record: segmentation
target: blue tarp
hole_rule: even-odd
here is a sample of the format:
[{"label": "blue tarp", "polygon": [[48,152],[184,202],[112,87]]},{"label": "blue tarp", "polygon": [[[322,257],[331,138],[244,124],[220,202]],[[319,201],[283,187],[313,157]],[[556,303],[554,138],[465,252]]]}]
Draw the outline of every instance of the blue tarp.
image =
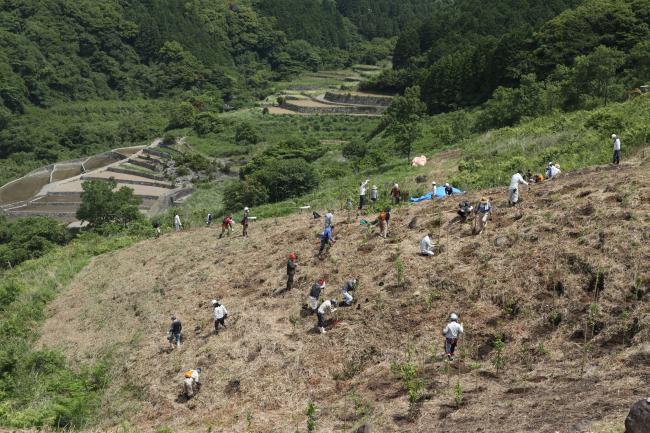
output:
[{"label": "blue tarp", "polygon": [[[430,192],[420,197],[411,197],[410,202],[414,203],[432,199],[432,193]],[[436,189],[435,194],[437,198],[441,198],[445,196],[445,191],[444,186],[437,186]],[[461,194],[465,192],[457,188],[453,187],[453,194]]]}]

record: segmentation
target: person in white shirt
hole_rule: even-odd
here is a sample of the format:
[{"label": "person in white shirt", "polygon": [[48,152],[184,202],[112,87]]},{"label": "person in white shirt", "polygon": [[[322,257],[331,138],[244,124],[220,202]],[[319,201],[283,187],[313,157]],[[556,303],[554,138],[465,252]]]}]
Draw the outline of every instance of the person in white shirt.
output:
[{"label": "person in white shirt", "polygon": [[521,184],[528,185],[528,182],[526,182],[521,174],[521,171],[519,171],[512,176],[509,188],[509,196],[508,200],[510,205],[514,206],[519,200],[519,185]]},{"label": "person in white shirt", "polygon": [[434,256],[434,244],[431,238],[433,234],[429,233],[421,240],[420,245],[420,254],[424,256]]},{"label": "person in white shirt", "polygon": [[443,330],[442,334],[445,338],[445,353],[450,361],[453,361],[454,354],[457,343],[459,338],[464,332],[462,323],[458,323],[459,318],[457,314],[453,313],[449,316],[448,323]]},{"label": "person in white shirt", "polygon": [[552,162],[549,162],[545,171],[546,178],[549,179],[554,178],[552,177],[556,176],[561,173],[560,166],[559,164],[556,164]]},{"label": "person in white shirt", "polygon": [[183,388],[184,393],[187,399],[190,398],[197,394],[201,386],[200,379],[201,367],[196,369],[189,370],[184,373]]},{"label": "person in white shirt", "polygon": [[333,215],[330,209],[328,211],[324,216],[324,229],[333,225]]},{"label": "person in white shirt", "polygon": [[612,163],[616,165],[619,165],[620,161],[621,149],[621,143],[620,139],[616,134],[612,134],[611,137],[613,141],[612,143],[613,147],[613,159]]},{"label": "person in white shirt", "polygon": [[216,300],[212,300],[214,322],[215,334],[218,334],[218,328],[220,324],[225,329],[225,320],[228,315],[227,309]]},{"label": "person in white shirt", "polygon": [[325,300],[319,307],[317,311],[318,325],[319,330],[321,334],[326,333],[325,328],[325,317],[324,319],[326,313],[332,313],[336,311],[337,302],[334,300]]},{"label": "person in white shirt", "polygon": [[182,230],[183,228],[180,218],[180,217],[177,213],[174,218],[174,221],[175,229],[177,232]]},{"label": "person in white shirt", "polygon": [[363,209],[365,205],[365,198],[367,185],[369,182],[368,178],[365,181],[361,183],[359,190],[359,197],[360,195],[359,202],[359,210],[363,210]]},{"label": "person in white shirt", "polygon": [[436,193],[437,183],[434,181],[433,180],[431,184],[432,194],[432,200],[435,199],[436,195]]}]

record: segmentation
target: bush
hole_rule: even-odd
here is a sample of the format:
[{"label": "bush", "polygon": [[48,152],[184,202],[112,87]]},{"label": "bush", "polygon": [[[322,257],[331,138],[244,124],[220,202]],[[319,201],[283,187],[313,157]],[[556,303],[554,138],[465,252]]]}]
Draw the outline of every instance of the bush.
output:
[{"label": "bush", "polygon": [[193,125],[196,112],[195,108],[188,102],[182,102],[177,108],[172,111],[167,128],[168,129],[177,129],[189,127]]},{"label": "bush", "polygon": [[241,144],[256,144],[260,141],[260,137],[258,133],[253,128],[250,124],[246,123],[240,123],[235,130],[235,134],[234,138],[236,143]]},{"label": "bush", "polygon": [[126,226],[129,222],[137,220],[143,217],[138,208],[142,201],[142,199],[133,195],[133,190],[127,187],[122,187],[116,191],[112,191],[117,187],[117,183],[112,179],[108,181],[87,181],[82,184],[81,203],[76,215],[79,220],[84,221],[88,221],[91,227],[99,227],[108,223],[116,223]]},{"label": "bush", "polygon": [[318,179],[312,166],[303,159],[297,158],[285,160],[275,159],[267,162],[267,164],[253,174],[252,178],[265,187],[268,192],[268,197],[271,202],[277,202],[288,198],[302,195],[313,190],[318,184]]},{"label": "bush", "polygon": [[204,136],[211,133],[218,133],[223,131],[224,127],[223,123],[219,118],[216,113],[210,112],[205,112],[197,115],[194,120],[193,128],[199,136]]},{"label": "bush", "polygon": [[268,202],[269,196],[267,188],[263,185],[254,179],[249,179],[244,181],[229,183],[224,189],[224,205],[227,211],[235,211],[247,206],[254,206]]},{"label": "bush", "polygon": [[0,216],[0,269],[14,266],[28,259],[40,257],[56,245],[63,245],[68,242],[69,236],[65,226],[50,218],[42,217],[21,218],[10,222]]}]

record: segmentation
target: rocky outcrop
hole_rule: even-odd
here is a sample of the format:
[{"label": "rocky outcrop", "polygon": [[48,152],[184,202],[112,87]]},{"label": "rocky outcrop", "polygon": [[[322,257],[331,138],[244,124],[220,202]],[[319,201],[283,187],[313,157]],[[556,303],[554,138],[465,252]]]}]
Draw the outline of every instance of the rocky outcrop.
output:
[{"label": "rocky outcrop", "polygon": [[649,398],[641,400],[634,404],[625,420],[625,433],[650,433],[650,396]]}]

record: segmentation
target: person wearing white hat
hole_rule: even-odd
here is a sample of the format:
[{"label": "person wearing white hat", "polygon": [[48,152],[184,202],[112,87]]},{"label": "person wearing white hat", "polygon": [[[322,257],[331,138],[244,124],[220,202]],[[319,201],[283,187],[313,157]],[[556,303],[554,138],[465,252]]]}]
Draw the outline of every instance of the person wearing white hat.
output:
[{"label": "person wearing white hat", "polygon": [[613,159],[612,163],[616,165],[619,165],[620,161],[621,151],[621,143],[620,139],[616,134],[612,134],[611,137],[613,141],[612,143],[613,147]]},{"label": "person wearing white hat", "polygon": [[453,188],[449,183],[445,183],[444,187],[445,191],[445,193],[447,196],[451,196],[453,193]]},{"label": "person wearing white hat", "polygon": [[434,179],[431,184],[432,194],[432,198],[433,200],[436,196],[436,192],[437,184]]},{"label": "person wearing white hat", "polygon": [[442,334],[445,338],[445,353],[450,361],[453,361],[455,349],[459,338],[464,332],[462,323],[458,323],[459,319],[458,315],[455,313],[451,313],[447,324],[443,330]]},{"label": "person wearing white hat", "polygon": [[401,193],[399,185],[395,182],[390,193],[394,204],[398,204],[400,201],[401,197]]},{"label": "person wearing white hat", "polygon": [[373,207],[376,203],[378,199],[378,189],[376,185],[373,185],[371,189],[370,198],[373,205]]},{"label": "person wearing white hat", "polygon": [[512,176],[511,181],[509,187],[509,191],[508,201],[511,206],[514,206],[519,200],[519,184],[530,185],[523,178],[522,174],[522,170],[520,170]]},{"label": "person wearing white hat", "polygon": [[224,328],[226,328],[225,321],[228,315],[228,312],[226,308],[216,300],[212,299],[213,312],[214,322],[215,334],[218,334],[218,328],[220,324]]}]

